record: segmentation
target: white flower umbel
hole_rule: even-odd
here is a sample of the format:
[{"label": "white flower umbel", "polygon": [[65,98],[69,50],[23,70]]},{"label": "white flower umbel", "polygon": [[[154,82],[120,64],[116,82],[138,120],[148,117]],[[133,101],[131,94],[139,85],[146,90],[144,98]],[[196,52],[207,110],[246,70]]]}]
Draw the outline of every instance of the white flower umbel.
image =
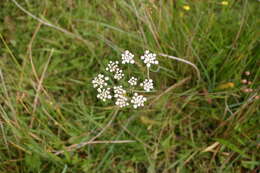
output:
[{"label": "white flower umbel", "polygon": [[112,72],[116,72],[119,68],[118,66],[119,62],[117,61],[109,61],[109,62],[106,68],[106,71]]},{"label": "white flower umbel", "polygon": [[148,52],[150,51],[148,50],[146,50],[144,55],[142,56],[141,57],[141,58],[144,62],[148,68],[152,65],[150,64],[159,64],[158,60],[156,60],[156,54]]},{"label": "white flower umbel", "polygon": [[134,64],[135,62],[133,58],[134,58],[134,55],[127,50],[122,54],[122,64],[128,64],[126,63]]},{"label": "white flower umbel", "polygon": [[121,69],[117,69],[115,74],[114,75],[114,79],[119,80],[123,78],[124,76],[123,71]]},{"label": "white flower umbel", "polygon": [[114,89],[114,97],[117,98],[126,94],[126,90],[124,90],[122,86],[116,86],[112,89]]},{"label": "white flower umbel", "polygon": [[151,79],[146,79],[139,85],[141,86],[145,89],[144,90],[148,92],[154,88],[153,84],[153,80]]},{"label": "white flower umbel", "polygon": [[[153,91],[154,87],[154,83],[152,79],[151,80],[149,74],[150,70],[150,66],[154,64],[160,64],[156,58],[156,54],[150,52],[150,51],[146,50],[141,58],[145,64],[147,69],[147,75],[146,79],[142,81],[136,76],[129,76],[126,74],[131,74],[131,72],[124,73],[124,68],[125,68],[123,64],[135,64],[134,55],[130,51],[126,50],[122,54],[121,60],[115,61],[109,61],[105,69],[107,74],[98,74],[92,81],[93,86],[97,91],[97,98],[103,101],[112,100],[114,105],[120,108],[132,106],[134,109],[145,106],[143,105],[148,99],[143,95],[138,92],[149,92]],[[126,82],[127,86],[123,85],[124,82]]]},{"label": "white flower umbel", "polygon": [[127,97],[126,97],[122,95],[118,96],[120,97],[117,97],[115,104],[121,108],[124,107],[128,106],[130,104],[126,101],[128,101]]},{"label": "white flower umbel", "polygon": [[135,109],[139,107],[143,107],[144,106],[144,102],[148,101],[147,100],[147,98],[142,95],[138,95],[137,93],[134,93],[134,95],[131,100],[131,102],[133,105],[133,106]]},{"label": "white flower umbel", "polygon": [[133,77],[131,77],[129,81],[128,79],[128,83],[132,86],[136,86],[137,84],[137,78]]},{"label": "white flower umbel", "polygon": [[109,77],[106,77],[102,74],[98,74],[98,76],[93,79],[92,82],[94,88],[103,88],[103,87],[108,85],[106,81],[109,80]]},{"label": "white flower umbel", "polygon": [[97,98],[101,99],[102,101],[106,101],[108,99],[112,99],[112,94],[111,96],[110,88],[105,88],[101,89],[103,88],[99,88],[97,89],[98,93]]}]

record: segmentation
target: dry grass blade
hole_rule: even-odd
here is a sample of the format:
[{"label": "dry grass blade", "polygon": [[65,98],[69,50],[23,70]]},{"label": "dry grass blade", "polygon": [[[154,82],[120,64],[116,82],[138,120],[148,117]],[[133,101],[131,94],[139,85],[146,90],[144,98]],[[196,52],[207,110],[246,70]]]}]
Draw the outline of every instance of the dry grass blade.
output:
[{"label": "dry grass blade", "polygon": [[202,152],[212,152],[214,148],[216,148],[219,144],[219,142],[216,142],[214,143],[203,150]]},{"label": "dry grass blade", "polygon": [[185,63],[192,66],[196,71],[197,73],[198,79],[200,82],[201,78],[200,71],[197,66],[189,61],[188,61],[184,59],[169,55],[161,53],[160,53],[157,55],[169,58],[175,60]]},{"label": "dry grass blade", "polygon": [[34,118],[35,120],[34,114],[36,110],[38,102],[40,92],[42,88],[42,84],[47,70],[47,68],[49,64],[51,58],[53,54],[54,49],[52,49],[50,53],[49,57],[44,67],[44,69],[42,73],[41,77],[38,83],[36,93],[33,104],[33,108],[32,117],[30,124],[30,128],[31,127],[33,126]]}]

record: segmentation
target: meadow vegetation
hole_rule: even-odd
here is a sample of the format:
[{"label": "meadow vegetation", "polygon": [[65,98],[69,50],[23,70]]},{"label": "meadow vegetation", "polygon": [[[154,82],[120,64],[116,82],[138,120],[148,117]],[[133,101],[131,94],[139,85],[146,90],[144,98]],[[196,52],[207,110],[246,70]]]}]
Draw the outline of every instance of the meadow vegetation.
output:
[{"label": "meadow vegetation", "polygon": [[[85,173],[89,172],[156,173],[217,172],[221,173],[256,172],[260,170],[260,111],[259,107],[260,61],[260,2],[253,0],[230,0],[226,1],[212,0],[106,0],[46,0],[42,1],[24,0],[0,0],[0,150],[0,173]],[[184,63],[158,55],[159,68],[152,68],[150,75],[154,80],[156,92],[149,95],[146,105],[139,109],[119,109],[115,106],[97,99],[97,94],[91,82],[96,75],[105,71],[105,65],[111,60],[118,60],[124,50],[129,50],[137,55],[142,55],[146,49],[157,54],[163,53],[184,59],[195,64],[200,72],[200,77],[195,69]],[[144,79],[146,68],[137,70],[135,66],[128,66],[127,71]]]}]

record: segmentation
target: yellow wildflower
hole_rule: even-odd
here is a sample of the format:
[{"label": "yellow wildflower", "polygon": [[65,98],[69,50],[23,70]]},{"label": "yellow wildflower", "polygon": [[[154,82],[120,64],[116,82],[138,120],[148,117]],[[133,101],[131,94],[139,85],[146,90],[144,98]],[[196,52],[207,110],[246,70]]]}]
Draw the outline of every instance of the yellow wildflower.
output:
[{"label": "yellow wildflower", "polygon": [[219,89],[225,89],[232,88],[236,85],[232,82],[230,82],[222,84],[217,87]]},{"label": "yellow wildflower", "polygon": [[184,5],[183,8],[184,10],[189,11],[190,10],[190,6],[186,5]]},{"label": "yellow wildflower", "polygon": [[221,4],[225,6],[227,6],[229,4],[228,1],[222,1]]}]

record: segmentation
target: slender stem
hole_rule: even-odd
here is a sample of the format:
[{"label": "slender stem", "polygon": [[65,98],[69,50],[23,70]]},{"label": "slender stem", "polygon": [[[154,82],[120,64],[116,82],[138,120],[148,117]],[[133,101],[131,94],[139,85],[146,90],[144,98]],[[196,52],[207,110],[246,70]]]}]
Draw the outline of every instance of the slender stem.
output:
[{"label": "slender stem", "polygon": [[169,55],[161,53],[157,55],[161,56],[166,57],[171,59],[179,61],[187,64],[190,65],[196,70],[198,79],[200,82],[201,78],[200,71],[197,66],[189,61],[188,61],[184,59]]},{"label": "slender stem", "polygon": [[150,79],[149,68],[148,66],[147,68],[147,75],[148,79]]}]

